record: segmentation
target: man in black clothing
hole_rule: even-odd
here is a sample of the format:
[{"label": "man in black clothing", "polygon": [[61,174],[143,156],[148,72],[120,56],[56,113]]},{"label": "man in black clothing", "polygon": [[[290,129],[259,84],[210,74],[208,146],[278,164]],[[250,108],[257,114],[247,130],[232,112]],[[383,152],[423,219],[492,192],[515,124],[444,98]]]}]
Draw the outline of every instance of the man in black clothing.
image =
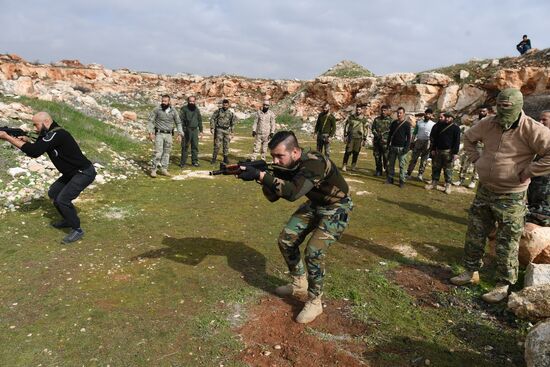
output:
[{"label": "man in black clothing", "polygon": [[518,43],[516,47],[518,51],[519,51],[521,55],[525,54],[527,51],[531,49],[531,43],[527,35],[523,35],[522,39],[523,40]]},{"label": "man in black clothing", "polygon": [[81,239],[84,233],[80,225],[80,221],[72,201],[77,198],[82,191],[95,180],[96,172],[91,162],[84,156],[76,142],[69,132],[61,127],[45,112],[40,112],[33,116],[33,123],[36,131],[39,135],[35,143],[31,143],[24,139],[12,137],[4,132],[0,132],[0,139],[5,140],[21,150],[28,156],[35,158],[47,153],[55,167],[63,175],[50,186],[48,195],[53,201],[54,205],[64,219],[51,225],[56,228],[72,228],[71,232],[63,238],[63,243],[70,243]]},{"label": "man in black clothing", "polygon": [[445,193],[450,195],[451,191],[453,164],[458,155],[460,144],[460,128],[454,122],[454,116],[449,113],[445,113],[445,121],[438,121],[432,129],[430,136],[430,148],[432,159],[432,182],[424,187],[428,190],[435,189],[440,177],[441,170],[444,169],[445,185]]},{"label": "man in black clothing", "polygon": [[405,111],[403,107],[399,107],[397,110],[397,120],[394,120],[390,126],[388,142],[388,158],[387,179],[385,184],[393,184],[396,157],[398,159],[400,172],[399,173],[399,184],[400,188],[404,188],[406,177],[406,157],[411,141],[411,127],[405,118]]}]

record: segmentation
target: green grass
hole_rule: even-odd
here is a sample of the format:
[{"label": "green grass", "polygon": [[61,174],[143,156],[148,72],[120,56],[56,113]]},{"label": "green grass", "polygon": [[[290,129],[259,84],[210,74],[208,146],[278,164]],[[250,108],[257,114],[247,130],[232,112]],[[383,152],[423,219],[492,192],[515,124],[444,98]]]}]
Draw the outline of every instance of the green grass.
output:
[{"label": "green grass", "polygon": [[348,62],[348,65],[342,66],[344,65],[339,65],[335,66],[332,70],[326,72],[321,76],[330,76],[342,78],[350,78],[371,77],[375,77],[374,73],[360,65],[352,62]]},{"label": "green grass", "polygon": [[[282,201],[272,204],[266,201],[255,183],[244,183],[227,176],[179,181],[142,176],[136,179],[108,184],[84,192],[78,205],[86,235],[82,242],[63,247],[58,243],[64,233],[47,225],[58,216],[48,200],[37,200],[2,218],[0,262],[0,361],[7,366],[49,365],[214,366],[242,366],[236,359],[242,345],[233,327],[247,318],[247,307],[285,281],[285,267],[276,243],[278,234],[289,216],[299,204]],[[331,248],[327,258],[326,296],[331,299],[349,299],[353,306],[353,316],[369,327],[362,339],[365,360],[373,366],[409,366],[427,359],[435,366],[522,366],[522,350],[516,343],[524,337],[525,328],[501,307],[487,307],[478,300],[483,287],[440,293],[440,308],[418,307],[414,299],[388,277],[388,270],[403,265],[449,265],[460,268],[466,221],[466,211],[474,195],[456,193],[451,196],[424,190],[421,184],[411,181],[404,190],[382,184],[382,180],[373,176],[372,151],[360,156],[360,172],[347,175],[355,203],[350,225],[341,240]],[[70,108],[33,100],[24,100],[36,109],[48,109],[73,131],[90,155],[94,145],[103,140],[128,154],[146,154],[146,145],[140,146]],[[253,141],[245,124],[236,131],[241,138],[230,146],[241,151],[231,155],[232,161],[250,152]],[[404,244],[413,247],[420,255],[414,259],[405,258],[392,247]],[[337,142],[333,148],[333,161],[341,163],[343,145]],[[200,154],[211,153],[211,140],[202,140]],[[303,146],[314,146],[313,139],[300,136]],[[209,169],[208,157],[202,157],[200,170]],[[486,287],[495,283],[483,273]],[[358,191],[368,191],[368,195],[354,195]],[[426,250],[426,243],[438,251]],[[172,166],[172,174],[180,171]]]}]

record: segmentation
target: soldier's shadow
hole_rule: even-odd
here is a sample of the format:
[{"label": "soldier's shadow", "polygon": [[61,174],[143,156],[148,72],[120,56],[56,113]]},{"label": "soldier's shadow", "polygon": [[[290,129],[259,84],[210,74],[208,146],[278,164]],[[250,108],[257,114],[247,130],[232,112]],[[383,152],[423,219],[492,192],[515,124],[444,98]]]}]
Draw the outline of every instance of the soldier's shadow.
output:
[{"label": "soldier's shadow", "polygon": [[250,285],[269,293],[274,294],[274,288],[285,283],[281,279],[267,273],[267,260],[265,256],[256,250],[246,245],[242,242],[229,241],[212,238],[198,238],[194,237],[180,238],[164,237],[161,243],[167,247],[146,252],[135,257],[134,259],[145,258],[159,258],[163,257],[181,264],[193,266],[199,265],[207,256],[222,256],[227,258],[227,262],[230,267],[241,274],[244,280]]}]

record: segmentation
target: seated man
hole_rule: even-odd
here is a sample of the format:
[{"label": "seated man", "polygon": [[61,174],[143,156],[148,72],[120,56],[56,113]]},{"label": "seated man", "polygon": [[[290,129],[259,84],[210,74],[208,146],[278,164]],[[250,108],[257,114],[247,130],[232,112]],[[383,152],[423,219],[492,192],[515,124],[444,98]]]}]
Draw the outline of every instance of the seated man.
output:
[{"label": "seated man", "polygon": [[527,35],[523,35],[522,41],[519,42],[516,47],[518,51],[519,51],[521,55],[525,54],[527,51],[531,49],[531,43]]}]

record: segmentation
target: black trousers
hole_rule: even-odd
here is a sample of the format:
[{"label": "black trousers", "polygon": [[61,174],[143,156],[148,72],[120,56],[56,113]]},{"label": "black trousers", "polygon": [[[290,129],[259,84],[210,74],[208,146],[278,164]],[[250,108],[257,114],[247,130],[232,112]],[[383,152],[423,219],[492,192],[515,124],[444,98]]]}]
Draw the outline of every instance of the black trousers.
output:
[{"label": "black trousers", "polygon": [[49,188],[48,195],[53,201],[54,205],[66,222],[74,229],[80,228],[80,220],[72,201],[78,197],[82,191],[94,181],[96,174],[95,168],[91,165],[90,167],[78,171],[78,173],[71,177],[64,175],[55,181]]}]

